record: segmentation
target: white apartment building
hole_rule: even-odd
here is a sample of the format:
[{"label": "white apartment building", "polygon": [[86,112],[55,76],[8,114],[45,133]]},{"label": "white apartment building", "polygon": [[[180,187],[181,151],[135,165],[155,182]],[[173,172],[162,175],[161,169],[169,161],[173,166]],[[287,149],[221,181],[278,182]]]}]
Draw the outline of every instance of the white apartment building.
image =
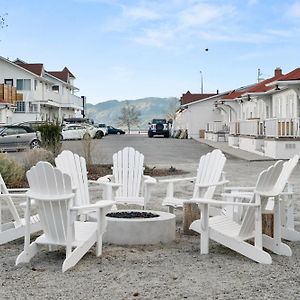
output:
[{"label": "white apartment building", "polygon": [[4,99],[0,99],[0,123],[7,123],[7,124],[26,121],[39,120],[57,120],[61,121],[64,117],[71,117],[80,116],[83,108],[83,102],[82,98],[74,94],[80,90],[74,85],[75,76],[66,67],[61,71],[46,71],[42,63],[27,63],[19,59],[11,61],[0,56],[0,84],[10,85],[16,88],[18,94],[16,99],[10,99],[11,101]]}]

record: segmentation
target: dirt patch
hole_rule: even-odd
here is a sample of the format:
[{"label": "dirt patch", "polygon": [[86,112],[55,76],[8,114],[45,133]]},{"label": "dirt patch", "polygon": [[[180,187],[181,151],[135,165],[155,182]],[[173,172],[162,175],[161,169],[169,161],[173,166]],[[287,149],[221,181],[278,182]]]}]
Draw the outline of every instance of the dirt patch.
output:
[{"label": "dirt patch", "polygon": [[[182,170],[177,169],[171,166],[170,168],[163,168],[165,169],[159,168],[155,168],[157,167],[150,168],[146,166],[145,169],[144,173],[145,175],[149,175],[153,177],[167,176],[178,175],[186,174],[189,173]],[[99,178],[100,177],[107,175],[112,174],[112,165],[110,164],[103,164],[99,165],[92,165],[88,167],[88,178],[91,180],[95,180]]]}]

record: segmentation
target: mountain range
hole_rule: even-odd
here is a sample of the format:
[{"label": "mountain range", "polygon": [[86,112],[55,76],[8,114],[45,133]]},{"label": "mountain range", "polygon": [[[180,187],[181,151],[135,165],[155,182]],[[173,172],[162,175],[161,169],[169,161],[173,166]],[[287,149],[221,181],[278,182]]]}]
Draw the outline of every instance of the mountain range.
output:
[{"label": "mountain range", "polygon": [[137,110],[141,113],[140,118],[141,121],[139,125],[139,129],[144,129],[148,128],[148,123],[154,118],[168,118],[167,115],[174,113],[176,109],[179,105],[179,99],[175,97],[164,98],[152,97],[148,97],[140,99],[133,100],[125,100],[121,101],[115,100],[111,100],[94,104],[87,103],[86,110],[87,108],[87,115],[89,118],[94,120],[95,124],[102,123],[116,127],[120,127],[118,122],[118,118],[120,115],[122,107],[126,105],[127,101],[130,105],[134,105]]}]

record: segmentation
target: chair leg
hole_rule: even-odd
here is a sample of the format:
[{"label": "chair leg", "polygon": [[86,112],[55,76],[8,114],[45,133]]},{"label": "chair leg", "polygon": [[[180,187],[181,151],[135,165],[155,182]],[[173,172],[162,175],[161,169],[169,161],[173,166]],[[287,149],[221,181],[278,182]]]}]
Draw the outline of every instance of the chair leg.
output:
[{"label": "chair leg", "polygon": [[25,249],[19,255],[16,260],[16,265],[20,264],[21,263],[27,263],[37,254],[38,250],[38,246],[34,241],[30,246]]},{"label": "chair leg", "polygon": [[174,212],[174,207],[172,206],[168,206],[168,212],[173,214]]},{"label": "chair leg", "polygon": [[208,225],[209,219],[208,206],[209,205],[205,204],[201,206],[201,229],[200,244],[201,254],[208,254],[209,252],[209,229]]}]

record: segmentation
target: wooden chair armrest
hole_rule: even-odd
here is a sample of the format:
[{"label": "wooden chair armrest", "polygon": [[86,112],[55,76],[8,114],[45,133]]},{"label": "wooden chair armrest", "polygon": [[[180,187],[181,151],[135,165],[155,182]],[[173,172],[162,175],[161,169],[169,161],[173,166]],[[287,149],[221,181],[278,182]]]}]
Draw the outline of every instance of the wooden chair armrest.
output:
[{"label": "wooden chair armrest", "polygon": [[220,205],[226,205],[250,207],[259,207],[260,205],[255,203],[251,203],[235,202],[230,202],[210,199],[202,198],[193,198],[189,200],[185,200],[182,202],[189,204],[207,204],[219,206]]},{"label": "wooden chair armrest", "polygon": [[201,188],[205,188],[213,186],[218,186],[226,184],[230,181],[227,180],[224,180],[216,183],[200,184],[196,184],[196,186]]},{"label": "wooden chair armrest", "polygon": [[100,200],[102,201],[98,201],[94,204],[92,204],[84,206],[74,206],[69,209],[72,211],[78,211],[82,210],[95,211],[102,208],[107,208],[112,206],[116,204],[116,201],[108,200]]},{"label": "wooden chair armrest", "polygon": [[254,191],[255,189],[255,187],[226,187],[225,186],[224,191]]},{"label": "wooden chair armrest", "polygon": [[144,183],[147,184],[156,184],[157,182],[158,181],[154,178],[148,175],[143,175]]},{"label": "wooden chair armrest", "polygon": [[29,188],[9,188],[8,191],[10,193],[14,193],[23,192],[23,193],[27,192]]},{"label": "wooden chair armrest", "polygon": [[164,179],[157,181],[160,183],[174,183],[184,181],[193,181],[197,178],[195,177],[188,177],[186,178],[176,178],[168,179]]}]

